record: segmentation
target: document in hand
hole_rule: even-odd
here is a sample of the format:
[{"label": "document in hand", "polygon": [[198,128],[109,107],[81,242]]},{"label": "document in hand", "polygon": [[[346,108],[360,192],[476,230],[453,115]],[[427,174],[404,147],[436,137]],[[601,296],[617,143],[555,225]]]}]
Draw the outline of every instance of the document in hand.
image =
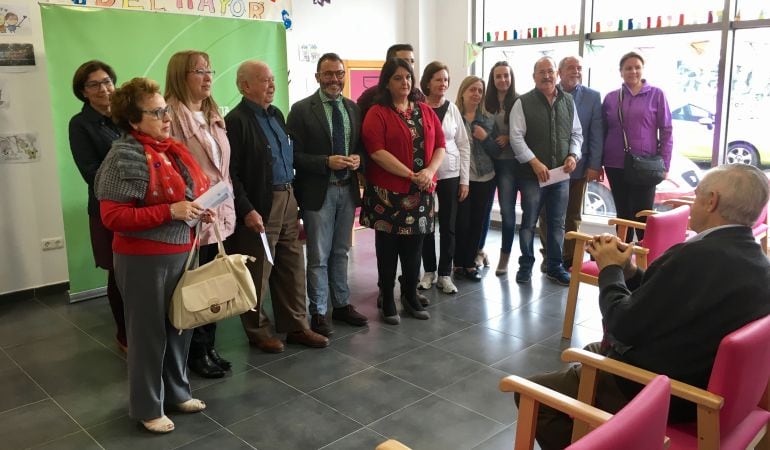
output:
[{"label": "document in hand", "polygon": [[[228,185],[224,182],[220,181],[194,200],[202,209],[213,209],[228,198],[232,197],[232,193]],[[199,220],[198,218],[185,221],[190,227],[196,226]]]},{"label": "document in hand", "polygon": [[564,171],[564,165],[548,170],[549,175],[549,179],[544,182],[540,181],[538,186],[543,187],[548,186],[562,181],[570,179],[570,174],[565,172]]}]

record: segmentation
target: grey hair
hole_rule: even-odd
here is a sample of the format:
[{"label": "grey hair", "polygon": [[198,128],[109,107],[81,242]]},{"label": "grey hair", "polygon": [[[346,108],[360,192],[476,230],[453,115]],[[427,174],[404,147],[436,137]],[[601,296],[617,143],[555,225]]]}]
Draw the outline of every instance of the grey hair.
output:
[{"label": "grey hair", "polygon": [[573,59],[577,61],[582,65],[582,61],[583,62],[581,57],[577,55],[570,55],[561,59],[559,63],[558,68],[559,71],[564,70],[568,60]]},{"label": "grey hair", "polygon": [[730,164],[716,167],[709,170],[699,184],[698,190],[704,192],[717,192],[720,199],[717,209],[717,213],[730,223],[753,226],[763,209],[768,203],[770,196],[770,188],[766,175],[756,167],[745,164]]},{"label": "grey hair", "polygon": [[537,74],[537,65],[541,62],[546,60],[550,61],[554,69],[556,69],[557,65],[555,61],[552,57],[548,56],[546,56],[539,58],[535,63],[533,69],[533,74]]}]

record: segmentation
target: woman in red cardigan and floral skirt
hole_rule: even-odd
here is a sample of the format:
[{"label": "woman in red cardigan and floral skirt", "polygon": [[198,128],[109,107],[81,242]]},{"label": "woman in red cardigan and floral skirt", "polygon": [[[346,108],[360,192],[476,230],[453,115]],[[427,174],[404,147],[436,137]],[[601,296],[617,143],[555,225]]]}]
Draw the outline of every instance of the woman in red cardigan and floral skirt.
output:
[{"label": "woman in red cardigan and floral skirt", "polygon": [[415,318],[424,320],[431,317],[418,300],[416,289],[419,277],[422,242],[425,235],[433,231],[434,210],[433,193],[436,183],[435,173],[444,157],[445,141],[440,121],[430,107],[417,101],[418,96],[411,65],[402,59],[392,58],[383,65],[377,89],[376,104],[367,113],[362,128],[362,139],[370,158],[366,168],[367,186],[364,195],[360,223],[375,230],[375,241],[381,299],[381,314],[384,322],[393,325],[400,323],[393,292],[399,258],[402,266],[401,301],[403,308]]}]

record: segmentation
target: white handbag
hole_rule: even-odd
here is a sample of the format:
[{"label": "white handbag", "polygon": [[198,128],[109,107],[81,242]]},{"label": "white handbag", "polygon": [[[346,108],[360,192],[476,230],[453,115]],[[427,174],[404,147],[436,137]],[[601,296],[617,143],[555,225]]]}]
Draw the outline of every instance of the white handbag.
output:
[{"label": "white handbag", "polygon": [[169,319],[173,326],[181,331],[214,322],[252,310],[257,306],[258,296],[252,277],[245,263],[256,259],[252,256],[237,254],[227,255],[224,249],[219,228],[215,220],[213,224],[218,246],[218,253],[215,259],[199,267],[190,269],[191,264],[198,265],[193,259],[197,254],[200,233],[196,229],[196,237],[186,262],[185,269],[173,293],[169,308]]}]

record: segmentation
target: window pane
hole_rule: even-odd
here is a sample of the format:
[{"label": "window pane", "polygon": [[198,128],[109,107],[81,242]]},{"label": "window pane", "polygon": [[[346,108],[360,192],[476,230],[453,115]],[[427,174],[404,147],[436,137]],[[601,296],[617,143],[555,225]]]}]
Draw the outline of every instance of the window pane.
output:
[{"label": "window pane", "polygon": [[[717,21],[721,14],[721,10],[724,4],[723,0],[647,0],[643,2],[633,2],[613,0],[595,0],[593,23],[585,28],[596,32],[596,21],[600,24],[600,31],[618,31],[620,26],[624,30],[628,30],[628,19],[632,20],[634,25],[633,29],[648,28],[647,24],[649,19],[650,28],[656,28],[659,16],[662,27],[680,25],[680,18],[684,24],[707,23],[711,10],[713,21]],[[622,20],[622,25],[618,24]]]},{"label": "window pane", "polygon": [[579,53],[577,42],[562,42],[558,43],[489,48],[484,50],[482,78],[487,82],[492,66],[499,61],[506,61],[513,67],[516,91],[521,94],[534,88],[533,71],[535,61],[544,56],[554,57],[557,65],[561,58]]},{"label": "window pane", "polygon": [[736,20],[745,20],[766,19],[770,18],[770,5],[767,0],[738,0],[736,12]]},{"label": "window pane", "polygon": [[728,146],[725,157],[725,162],[740,162],[770,167],[770,138],[767,132],[767,126],[770,121],[770,70],[764,62],[770,51],[770,29],[737,30],[735,36],[735,50],[733,62],[727,136]]},{"label": "window pane", "polygon": [[484,32],[490,32],[493,41],[497,30],[499,40],[503,40],[503,31],[507,30],[509,39],[513,39],[513,29],[517,30],[526,36],[526,28],[543,28],[544,36],[556,36],[555,28],[559,26],[559,35],[563,35],[563,30],[566,26],[568,34],[577,34],[580,20],[580,2],[573,0],[551,0],[548,5],[548,14],[544,15],[542,9],[531,7],[527,7],[522,4],[508,0],[484,0]]}]

